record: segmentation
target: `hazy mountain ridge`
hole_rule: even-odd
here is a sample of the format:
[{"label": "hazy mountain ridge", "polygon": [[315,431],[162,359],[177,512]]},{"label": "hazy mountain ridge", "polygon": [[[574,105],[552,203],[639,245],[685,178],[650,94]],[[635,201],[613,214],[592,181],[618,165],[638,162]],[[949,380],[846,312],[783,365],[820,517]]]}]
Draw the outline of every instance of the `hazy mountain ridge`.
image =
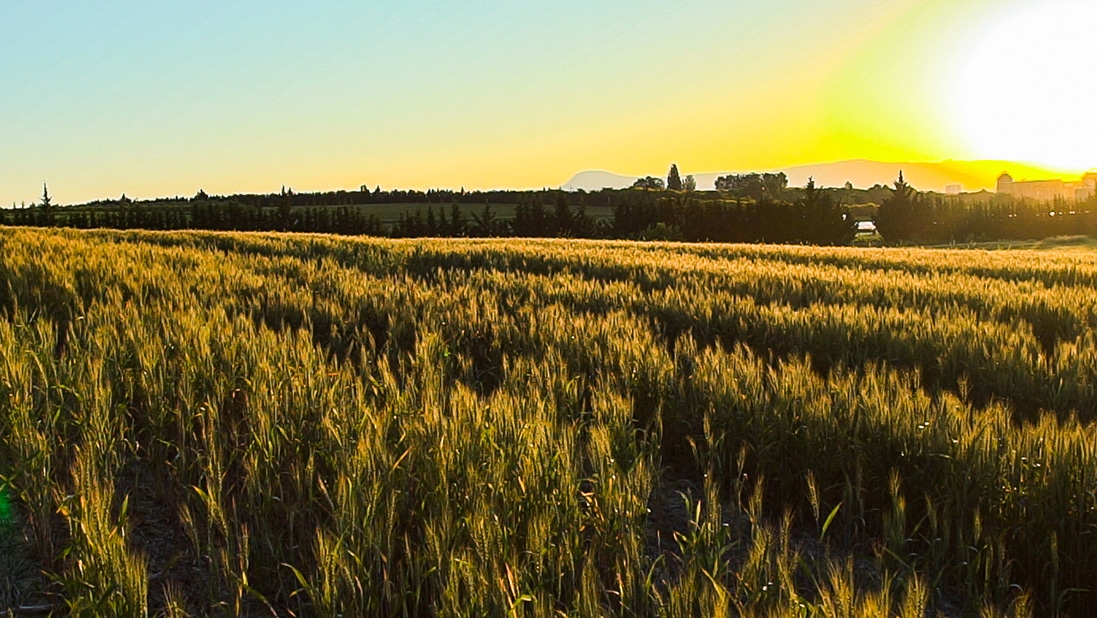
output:
[{"label": "hazy mountain ridge", "polygon": [[[995,160],[920,162],[886,162],[858,159],[843,161],[790,167],[777,169],[693,174],[699,190],[713,190],[717,178],[728,174],[757,172],[786,172],[790,186],[802,186],[812,177],[819,186],[840,187],[849,182],[856,188],[868,188],[877,184],[890,185],[902,171],[908,183],[920,190],[943,192],[948,185],[960,185],[965,192],[995,189],[997,178],[1002,172],[1008,172],[1016,179],[1058,178],[1062,175],[1030,165],[1008,161]],[[639,176],[623,175],[601,170],[579,172],[561,187],[568,190],[598,190],[604,188],[625,188],[631,186]],[[682,170],[684,176],[689,170]]]}]

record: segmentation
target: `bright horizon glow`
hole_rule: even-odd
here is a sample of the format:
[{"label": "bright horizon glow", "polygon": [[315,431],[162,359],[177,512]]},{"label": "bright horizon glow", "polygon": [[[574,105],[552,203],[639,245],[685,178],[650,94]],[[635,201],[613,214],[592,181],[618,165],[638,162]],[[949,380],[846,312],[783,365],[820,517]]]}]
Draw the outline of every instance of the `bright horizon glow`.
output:
[{"label": "bright horizon glow", "polygon": [[[1071,0],[1036,3],[1025,0],[771,0],[767,2],[708,0],[668,3],[651,0],[557,1],[493,0],[459,3],[425,0],[367,4],[346,0],[290,5],[249,0],[165,3],[130,0],[76,4],[47,1],[0,3],[0,202],[36,201],[46,180],[58,204],[119,197],[276,192],[284,185],[299,191],[370,188],[535,188],[560,186],[578,171],[601,169],[632,176],[663,175],[673,161],[684,174],[769,170],[839,160],[920,161],[1007,159],[1075,171],[1097,164],[1093,126],[1084,126],[1079,109],[1095,93],[1066,78],[1096,63],[1084,37],[1051,37],[1028,46],[1010,44],[1026,23],[1059,23],[1065,13],[1077,17],[1066,26],[1072,34],[1092,23],[1095,10]],[[1023,97],[1005,104],[984,86],[1001,78],[1004,65],[1056,74],[1070,101]],[[1017,126],[1007,141],[992,129],[1006,118]]]},{"label": "bright horizon glow", "polygon": [[1097,48],[1093,38],[1097,20],[1097,6],[1091,2],[1061,1],[1022,7],[1009,11],[998,21],[975,36],[967,56],[959,67],[952,84],[955,125],[962,136],[981,157],[1029,161],[1053,169],[1076,172],[1085,170],[1097,164],[1097,125],[1093,121],[1093,105],[1097,97],[1097,81],[1092,72],[1097,63]]}]

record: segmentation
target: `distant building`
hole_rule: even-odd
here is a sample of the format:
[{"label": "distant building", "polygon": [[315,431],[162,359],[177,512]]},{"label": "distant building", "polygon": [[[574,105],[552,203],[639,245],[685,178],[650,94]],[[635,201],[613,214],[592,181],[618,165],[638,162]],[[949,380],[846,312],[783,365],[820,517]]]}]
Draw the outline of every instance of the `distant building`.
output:
[{"label": "distant building", "polygon": [[962,191],[962,185],[958,184],[952,184],[945,187],[945,191],[946,195],[959,195]]},{"label": "distant building", "polygon": [[1092,197],[1097,190],[1097,172],[1089,172],[1078,181],[1070,182],[1059,179],[1038,180],[1030,181],[1015,181],[1008,173],[1004,173],[997,179],[997,193],[1034,201],[1052,201],[1058,199],[1070,201],[1083,201]]}]

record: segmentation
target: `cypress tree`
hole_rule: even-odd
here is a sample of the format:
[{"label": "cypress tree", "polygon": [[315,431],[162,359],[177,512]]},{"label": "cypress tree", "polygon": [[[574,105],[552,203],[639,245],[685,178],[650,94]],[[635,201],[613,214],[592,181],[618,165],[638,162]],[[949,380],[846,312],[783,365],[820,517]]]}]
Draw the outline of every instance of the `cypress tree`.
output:
[{"label": "cypress tree", "polygon": [[39,207],[39,218],[38,224],[44,226],[49,226],[53,225],[54,219],[52,203],[52,199],[48,193],[48,188],[45,182],[43,184],[43,193]]},{"label": "cypress tree", "polygon": [[457,202],[453,202],[451,208],[450,223],[451,235],[456,237],[465,236],[467,232],[467,225],[463,215],[462,215],[459,204]]},{"label": "cypress tree", "polygon": [[557,194],[556,204],[553,219],[556,236],[570,236],[573,232],[573,219],[568,200],[564,192],[562,191]]},{"label": "cypress tree", "polygon": [[669,190],[679,191],[683,189],[683,184],[676,164],[672,164],[669,171],[667,179],[666,188]]}]

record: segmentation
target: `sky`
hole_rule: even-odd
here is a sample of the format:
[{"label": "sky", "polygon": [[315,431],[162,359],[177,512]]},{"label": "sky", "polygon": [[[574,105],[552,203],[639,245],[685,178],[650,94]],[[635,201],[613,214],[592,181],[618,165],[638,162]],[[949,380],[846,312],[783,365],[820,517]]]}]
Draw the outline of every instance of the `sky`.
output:
[{"label": "sky", "polygon": [[0,204],[37,200],[46,181],[57,204],[105,198],[234,193],[355,189],[362,185],[387,188],[534,188],[562,186],[577,171],[597,169],[630,175],[664,175],[672,161],[685,173],[760,170],[857,158],[893,161],[1007,158],[1070,174],[1097,166],[1097,125],[1091,121],[1095,87],[1097,3],[1084,0],[557,0],[553,2],[470,0],[335,1],[179,0],[0,0]]}]

